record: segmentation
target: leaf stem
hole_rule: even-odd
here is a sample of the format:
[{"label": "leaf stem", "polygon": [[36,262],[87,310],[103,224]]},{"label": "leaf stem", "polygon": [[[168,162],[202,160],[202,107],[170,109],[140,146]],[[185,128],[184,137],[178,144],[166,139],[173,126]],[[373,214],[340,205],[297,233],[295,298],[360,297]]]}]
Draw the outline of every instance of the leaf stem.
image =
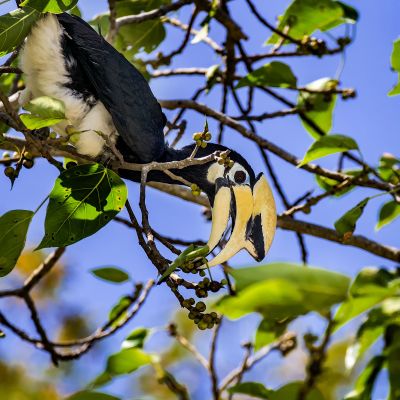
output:
[{"label": "leaf stem", "polygon": [[45,198],[36,209],[34,212],[34,215],[36,215],[36,214],[45,203],[49,198],[50,195],[47,195]]}]

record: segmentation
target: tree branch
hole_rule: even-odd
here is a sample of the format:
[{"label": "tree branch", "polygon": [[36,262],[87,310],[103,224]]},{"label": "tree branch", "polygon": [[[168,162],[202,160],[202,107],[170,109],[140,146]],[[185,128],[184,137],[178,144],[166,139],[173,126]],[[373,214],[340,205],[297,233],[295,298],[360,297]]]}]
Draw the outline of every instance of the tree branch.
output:
[{"label": "tree branch", "polygon": [[171,11],[175,11],[181,8],[186,5],[193,3],[193,0],[179,0],[174,3],[168,4],[169,5],[164,5],[156,9],[136,15],[130,15],[118,18],[116,21],[116,26],[117,32],[122,26],[130,24],[138,23],[158,18],[165,15]]}]

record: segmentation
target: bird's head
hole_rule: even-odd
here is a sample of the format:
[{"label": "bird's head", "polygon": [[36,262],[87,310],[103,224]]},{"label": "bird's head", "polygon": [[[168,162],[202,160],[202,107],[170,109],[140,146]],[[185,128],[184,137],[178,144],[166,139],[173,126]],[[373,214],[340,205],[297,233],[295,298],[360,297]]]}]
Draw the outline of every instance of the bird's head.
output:
[{"label": "bird's head", "polygon": [[[176,172],[191,182],[197,184],[201,190],[207,194],[212,208],[212,226],[208,245],[211,251],[217,246],[231,225],[231,232],[229,237],[220,253],[208,263],[210,267],[225,262],[242,249],[246,249],[256,261],[261,261],[265,256],[272,242],[276,226],[276,210],[273,195],[264,174],[256,175],[248,162],[238,153],[220,145],[210,144],[204,149],[199,149],[196,157],[203,157],[218,151],[222,152],[229,150],[230,167],[216,161],[196,166],[192,166]],[[194,146],[187,146],[183,151],[188,154]]]}]

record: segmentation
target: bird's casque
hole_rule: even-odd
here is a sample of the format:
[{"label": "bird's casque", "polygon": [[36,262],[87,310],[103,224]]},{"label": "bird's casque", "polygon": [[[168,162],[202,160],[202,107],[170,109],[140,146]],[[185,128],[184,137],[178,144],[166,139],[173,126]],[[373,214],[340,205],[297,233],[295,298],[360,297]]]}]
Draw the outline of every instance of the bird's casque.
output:
[{"label": "bird's casque", "polygon": [[[54,126],[54,130],[61,135],[66,135],[67,125],[72,125],[79,134],[74,143],[79,153],[101,159],[110,143],[115,146],[127,162],[146,163],[154,161],[163,162],[186,159],[193,152],[194,144],[178,150],[172,148],[165,143],[163,129],[167,121],[147,82],[137,69],[118,52],[88,24],[78,17],[64,13],[59,15],[46,15],[34,26],[21,52],[21,68],[25,75],[26,88],[20,99],[21,105],[38,96],[51,96],[64,102],[67,121]],[[230,168],[214,162],[171,171],[177,175],[196,185],[208,195],[212,209],[212,227],[208,244],[211,251],[217,246],[231,224],[230,236],[220,253],[208,263],[210,267],[226,261],[240,250],[245,249],[258,261],[263,259],[272,242],[276,225],[275,204],[271,190],[263,174],[256,176],[248,162],[237,152],[230,150],[229,157],[234,163]],[[148,180],[173,184],[182,184],[159,171],[151,171]],[[218,151],[228,150],[224,146],[210,143],[206,148],[200,148],[195,157],[202,157]],[[119,170],[120,176],[135,181],[140,181],[140,173],[129,170]]]}]

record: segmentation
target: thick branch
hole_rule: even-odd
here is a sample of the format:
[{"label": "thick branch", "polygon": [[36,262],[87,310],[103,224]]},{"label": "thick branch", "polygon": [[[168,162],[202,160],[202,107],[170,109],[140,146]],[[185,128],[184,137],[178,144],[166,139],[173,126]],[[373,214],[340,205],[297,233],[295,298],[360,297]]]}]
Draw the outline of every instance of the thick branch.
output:
[{"label": "thick branch", "polygon": [[318,225],[304,221],[299,221],[286,216],[280,216],[278,219],[278,227],[285,230],[288,230],[306,234],[345,245],[356,247],[364,250],[376,255],[396,262],[400,262],[400,250],[396,248],[380,244],[360,235],[354,235],[346,240],[334,230]]},{"label": "thick branch", "polygon": [[[271,142],[259,136],[247,129],[240,123],[226,115],[220,112],[210,108],[203,104],[190,100],[163,100],[159,102],[163,107],[168,109],[187,108],[192,109],[200,113],[211,117],[223,123],[240,133],[245,137],[253,141],[262,147],[270,151],[284,160],[297,167],[301,160],[292,154]],[[325,169],[317,165],[308,163],[300,168],[303,169],[314,174],[322,175],[341,182],[345,180],[351,179],[351,177],[345,174]],[[354,181],[355,185],[367,187],[387,191],[392,191],[395,187],[390,184],[370,179],[359,178]]]}]

